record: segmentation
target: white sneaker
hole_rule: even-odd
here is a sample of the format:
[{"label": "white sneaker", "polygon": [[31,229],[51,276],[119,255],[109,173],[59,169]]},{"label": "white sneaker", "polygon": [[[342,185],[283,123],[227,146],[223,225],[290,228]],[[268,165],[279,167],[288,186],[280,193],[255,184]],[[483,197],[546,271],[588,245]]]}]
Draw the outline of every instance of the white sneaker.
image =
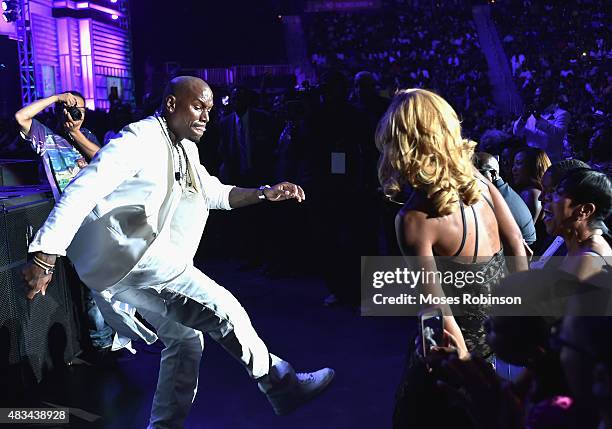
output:
[{"label": "white sneaker", "polygon": [[317,371],[309,373],[297,373],[289,386],[275,392],[271,391],[266,394],[273,408],[276,415],[286,415],[303,405],[324,391],[330,384],[334,377],[335,373],[333,369],[328,368],[324,368]]}]

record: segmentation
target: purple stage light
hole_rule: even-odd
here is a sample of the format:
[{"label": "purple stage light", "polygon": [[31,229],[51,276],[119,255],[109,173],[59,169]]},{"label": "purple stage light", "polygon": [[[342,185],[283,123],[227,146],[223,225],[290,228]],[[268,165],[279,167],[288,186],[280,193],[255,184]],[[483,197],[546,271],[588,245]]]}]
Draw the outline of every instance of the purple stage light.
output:
[{"label": "purple stage light", "polygon": [[1,2],[1,8],[3,12],[2,15],[4,20],[9,23],[12,22],[17,21],[19,17],[19,10],[17,2],[14,0],[6,0]]}]

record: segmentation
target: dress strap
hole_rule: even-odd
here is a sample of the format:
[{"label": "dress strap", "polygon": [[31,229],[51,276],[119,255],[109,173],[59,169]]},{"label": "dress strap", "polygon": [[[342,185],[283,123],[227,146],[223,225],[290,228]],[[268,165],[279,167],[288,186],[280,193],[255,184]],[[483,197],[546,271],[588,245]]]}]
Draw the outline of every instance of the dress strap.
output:
[{"label": "dress strap", "polygon": [[595,256],[599,256],[604,261],[605,265],[610,266],[610,264],[604,256],[600,253],[594,250],[590,250],[590,251],[585,252],[585,254]]},{"label": "dress strap", "polygon": [[493,203],[488,197],[483,194],[482,195],[482,196],[487,203],[494,212],[494,208]]},{"label": "dress strap", "polygon": [[465,215],[463,202],[459,199],[460,208],[462,219],[463,231],[462,240],[459,248],[455,254],[452,256],[455,257],[459,256],[459,255],[463,249],[465,244],[467,233],[467,228],[466,219]]},{"label": "dress strap", "polygon": [[478,227],[478,223],[476,211],[473,204],[472,204],[471,208],[473,213],[475,226],[475,246],[474,250],[473,263],[476,263],[478,254],[479,234]]}]

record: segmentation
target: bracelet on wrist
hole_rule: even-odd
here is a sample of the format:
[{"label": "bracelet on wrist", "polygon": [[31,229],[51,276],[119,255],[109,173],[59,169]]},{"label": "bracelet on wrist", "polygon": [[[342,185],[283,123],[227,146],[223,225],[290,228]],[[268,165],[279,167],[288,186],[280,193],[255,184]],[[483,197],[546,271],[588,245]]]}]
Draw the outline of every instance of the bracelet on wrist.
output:
[{"label": "bracelet on wrist", "polygon": [[54,272],[54,268],[52,267],[45,266],[39,262],[41,261],[36,258],[35,257],[32,261],[32,263],[43,270],[45,275],[53,274]]},{"label": "bracelet on wrist", "polygon": [[261,200],[266,200],[268,199],[264,191],[267,189],[271,189],[271,186],[267,185],[263,185],[258,188],[259,192],[258,198]]},{"label": "bracelet on wrist", "polygon": [[33,259],[43,266],[50,268],[54,268],[55,264],[54,262],[53,264],[45,261],[37,256],[34,256]]}]

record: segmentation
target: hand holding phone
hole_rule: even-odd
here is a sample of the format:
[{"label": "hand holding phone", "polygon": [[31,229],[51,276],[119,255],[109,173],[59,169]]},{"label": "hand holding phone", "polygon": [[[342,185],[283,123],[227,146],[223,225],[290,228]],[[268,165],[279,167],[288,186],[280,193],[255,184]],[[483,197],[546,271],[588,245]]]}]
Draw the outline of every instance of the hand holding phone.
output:
[{"label": "hand holding phone", "polygon": [[430,354],[432,347],[445,347],[444,338],[444,321],[441,309],[439,308],[431,308],[422,311],[419,315],[419,322],[421,338],[422,355],[426,358]]},{"label": "hand holding phone", "polygon": [[423,310],[419,314],[419,325],[420,329],[419,340],[419,353],[425,361],[427,366],[430,370],[435,367],[450,356],[454,355],[460,359],[465,360],[470,358],[469,352],[459,344],[459,342],[444,326],[444,317],[440,308],[431,308]]}]

